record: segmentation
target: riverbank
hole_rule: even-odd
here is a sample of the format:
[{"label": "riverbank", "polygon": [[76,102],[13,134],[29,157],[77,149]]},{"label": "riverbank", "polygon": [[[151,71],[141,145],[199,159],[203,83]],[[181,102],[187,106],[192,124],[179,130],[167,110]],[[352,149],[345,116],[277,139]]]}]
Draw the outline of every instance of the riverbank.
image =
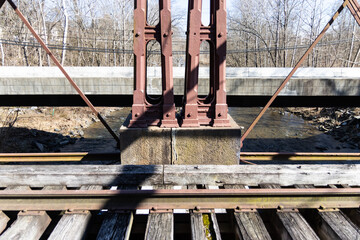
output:
[{"label": "riverbank", "polygon": [[[37,152],[57,152],[69,145],[73,145],[79,141],[83,140],[86,129],[93,124],[99,121],[89,108],[79,107],[27,107],[15,108],[1,107],[0,112],[0,152],[6,153]],[[107,108],[103,107],[98,109],[102,116],[106,117],[120,108]]]},{"label": "riverbank", "polygon": [[316,127],[319,130],[327,134],[333,136],[337,140],[343,143],[347,143],[359,149],[360,149],[360,108],[285,108],[284,111],[300,116],[305,120]]}]

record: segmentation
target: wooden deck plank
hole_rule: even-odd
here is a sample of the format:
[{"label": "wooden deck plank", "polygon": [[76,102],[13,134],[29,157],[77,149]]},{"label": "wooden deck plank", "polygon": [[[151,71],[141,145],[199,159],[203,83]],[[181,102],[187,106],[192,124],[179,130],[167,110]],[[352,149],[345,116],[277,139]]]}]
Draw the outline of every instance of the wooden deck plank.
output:
[{"label": "wooden deck plank", "polygon": [[107,216],[104,220],[97,236],[97,239],[102,240],[125,240],[129,239],[133,221],[133,213],[111,213],[107,215]]},{"label": "wooden deck plank", "polygon": [[[237,228],[236,233],[239,239],[246,240],[272,240],[259,213],[255,210],[253,211],[242,211],[234,212],[235,219]],[[245,185],[236,184],[238,185],[224,185],[225,189],[244,189]]]},{"label": "wooden deck plank", "polygon": [[206,230],[203,223],[203,217],[202,213],[199,213],[191,211],[190,213],[191,229],[191,234],[192,240],[205,240],[207,239],[206,234]]},{"label": "wooden deck plank", "polygon": [[1,240],[15,239],[20,240],[36,240],[40,238],[50,223],[51,221],[50,217],[44,211],[38,212],[30,212],[25,213],[20,213],[17,218],[17,219],[0,237]]},{"label": "wooden deck plank", "polygon": [[[318,214],[319,216],[319,221],[315,226],[315,230],[321,239],[338,239],[347,240],[360,239],[360,228],[353,223],[340,210],[334,210],[332,209],[328,210],[319,210]],[[296,185],[297,188],[314,188],[314,185]]]},{"label": "wooden deck plank", "polygon": [[[53,231],[50,236],[48,240],[63,240],[67,239],[78,240],[83,239],[86,233],[87,228],[92,214],[88,211],[84,211],[82,212],[67,212],[63,215]],[[80,187],[80,190],[98,190],[102,189],[102,186],[96,185],[88,185]]]},{"label": "wooden deck plank", "polygon": [[[129,239],[134,217],[133,212],[129,212],[127,213],[107,213],[98,233],[97,238],[99,240],[127,240]],[[136,189],[136,186],[120,186],[119,189]]]},{"label": "wooden deck plank", "polygon": [[354,224],[340,211],[320,211],[319,214],[321,218],[322,222],[319,227],[319,236],[323,238],[339,239],[344,240],[349,240],[360,239],[360,229]]},{"label": "wooden deck plank", "polygon": [[53,231],[48,239],[51,240],[64,240],[66,239],[79,240],[84,238],[84,235],[88,225],[88,223],[91,217],[91,215],[89,211],[85,211],[81,213],[65,213],[60,220]]},{"label": "wooden deck plank", "polygon": [[[196,212],[193,211],[195,210],[190,210],[190,216],[191,232],[191,236],[192,240],[206,240],[206,230],[204,226],[203,216],[202,213]],[[194,184],[192,184],[187,186],[188,189],[197,189],[197,186]]]},{"label": "wooden deck plank", "polygon": [[4,231],[7,226],[8,221],[10,220],[8,216],[1,211],[0,212],[0,234]]},{"label": "wooden deck plank", "polygon": [[145,234],[145,239],[148,240],[156,239],[163,240],[169,240],[174,238],[174,222],[173,213],[150,213],[148,217],[148,221]]},{"label": "wooden deck plank", "polygon": [[343,209],[342,211],[349,217],[351,221],[359,227],[360,227],[360,209]]},{"label": "wooden deck plank", "polygon": [[[173,213],[156,213],[156,211],[154,212],[150,212],[147,223],[145,235],[145,239],[147,240],[158,239],[162,240],[173,239],[174,237],[174,218]],[[172,185],[155,185],[157,186],[153,186],[153,189],[172,189]]]},{"label": "wooden deck plank", "polygon": [[[13,239],[22,240],[32,240],[39,239],[49,225],[51,221],[50,217],[48,216],[46,212],[42,211],[31,211],[27,212],[20,212],[17,217],[16,221],[12,223],[12,224],[0,237],[1,240]],[[29,186],[20,185],[18,186],[9,186],[4,190],[16,190],[20,191],[27,190],[31,190]]]},{"label": "wooden deck plank", "polygon": [[[319,238],[309,224],[299,212],[295,209],[291,210],[278,210],[276,213],[280,221],[281,222],[275,222],[277,231],[282,238],[283,239],[306,240],[319,240]],[[282,187],[277,184],[261,184],[260,186],[263,188],[279,189]],[[279,223],[283,227],[278,226]]]}]

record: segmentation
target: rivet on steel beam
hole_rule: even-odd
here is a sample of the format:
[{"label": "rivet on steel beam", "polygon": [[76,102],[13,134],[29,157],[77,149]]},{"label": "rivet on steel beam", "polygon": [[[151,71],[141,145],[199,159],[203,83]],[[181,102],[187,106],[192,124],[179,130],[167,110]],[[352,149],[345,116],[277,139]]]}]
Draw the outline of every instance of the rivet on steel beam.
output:
[{"label": "rivet on steel beam", "polygon": [[278,208],[280,210],[284,209],[285,208],[281,205],[279,205]]},{"label": "rivet on steel beam", "polygon": [[172,114],[168,113],[167,112],[166,117],[170,117],[171,115]]},{"label": "rivet on steel beam", "polygon": [[165,32],[163,35],[164,37],[168,37],[169,36],[168,32]]},{"label": "rivet on steel beam", "polygon": [[200,211],[200,208],[197,206],[195,206],[194,210],[196,211]]},{"label": "rivet on steel beam", "polygon": [[221,31],[218,36],[220,38],[224,35],[223,31],[222,33]]},{"label": "rivet on steel beam", "polygon": [[219,112],[218,117],[221,117],[223,115],[220,113]]},{"label": "rivet on steel beam", "polygon": [[135,117],[138,117],[139,115],[139,113],[137,113],[136,112]]},{"label": "rivet on steel beam", "polygon": [[188,115],[187,113],[187,117],[190,118],[191,116],[190,112]]},{"label": "rivet on steel beam", "polygon": [[139,37],[141,35],[140,32],[137,32],[135,35],[135,37]]}]

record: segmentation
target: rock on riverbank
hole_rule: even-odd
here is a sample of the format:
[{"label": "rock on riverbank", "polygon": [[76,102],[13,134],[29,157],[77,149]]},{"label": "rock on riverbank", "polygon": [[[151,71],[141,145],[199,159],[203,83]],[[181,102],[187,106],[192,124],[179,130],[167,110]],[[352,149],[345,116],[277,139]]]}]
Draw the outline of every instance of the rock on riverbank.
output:
[{"label": "rock on riverbank", "polygon": [[301,117],[313,124],[316,125],[319,130],[331,135],[337,140],[341,142],[345,142],[357,147],[360,149],[360,108],[286,108],[285,110]]}]

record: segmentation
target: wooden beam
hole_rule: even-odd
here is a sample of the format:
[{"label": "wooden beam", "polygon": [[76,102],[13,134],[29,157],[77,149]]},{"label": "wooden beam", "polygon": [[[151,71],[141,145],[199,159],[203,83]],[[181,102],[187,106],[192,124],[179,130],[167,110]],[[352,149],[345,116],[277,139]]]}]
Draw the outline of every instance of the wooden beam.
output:
[{"label": "wooden beam", "polygon": [[253,186],[263,183],[268,183],[281,184],[282,186],[298,184],[311,184],[320,185],[337,184],[360,185],[360,178],[357,176],[360,171],[360,165],[345,164],[339,165],[334,164],[332,165],[259,165],[254,166],[250,165],[219,166],[209,165],[185,165],[130,166],[124,165],[41,165],[3,165],[0,169],[0,187],[6,187],[10,185],[28,185],[32,187],[44,187],[44,184],[49,185],[64,185],[68,187],[79,187],[83,185],[92,185],[96,184],[104,186],[125,185],[159,185],[164,184],[184,186],[194,184],[223,185],[224,184],[241,184]]},{"label": "wooden beam", "polygon": [[[276,214],[278,218],[273,221],[274,228],[278,231],[279,236],[283,239],[304,240],[319,240],[319,238],[304,218],[297,209],[286,209],[282,210],[277,210]],[[278,189],[282,187],[277,184],[261,184],[260,186],[263,188]]]},{"label": "wooden beam", "polygon": [[32,187],[44,187],[44,185],[58,185],[60,184],[69,187],[80,187],[83,185],[99,185],[106,186],[129,185],[148,185],[163,184],[163,166],[135,166],[113,165],[3,165],[0,169],[0,187],[6,187],[12,185],[28,185]]},{"label": "wooden beam", "polygon": [[[314,226],[315,230],[321,239],[336,239],[343,240],[360,239],[360,228],[353,223],[338,209],[322,209],[318,211],[318,220]],[[296,185],[297,188],[308,188],[310,189],[315,187],[310,185]]]},{"label": "wooden beam", "polygon": [[255,165],[243,165],[225,166],[203,165],[192,166],[190,165],[180,165],[164,166],[164,183],[178,185],[201,184],[217,185],[228,184],[242,184],[250,186],[254,186],[263,183],[268,183],[281,184],[282,186],[298,184],[313,184],[318,185],[339,184],[360,185],[360,179],[358,175],[360,171],[360,165],[344,164],[340,165],[327,165]]},{"label": "wooden beam", "polygon": [[10,220],[8,216],[6,215],[1,211],[0,212],[0,234],[4,231],[6,227],[9,220]]},{"label": "wooden beam", "polygon": [[[91,213],[88,211],[83,211],[79,212],[66,212],[62,217],[58,223],[48,239],[51,240],[57,240],[66,239],[79,240],[84,239],[88,226],[91,217]],[[80,190],[101,190],[103,186],[93,185],[89,185],[85,186],[81,186]]]},{"label": "wooden beam", "polygon": [[[238,236],[238,239],[247,240],[270,240],[271,238],[268,232],[262,219],[257,210],[253,210],[251,211],[238,211],[234,212],[234,215],[236,223],[236,227],[235,231]],[[246,187],[243,185],[224,185],[225,189],[243,189]]]},{"label": "wooden beam", "polygon": [[[52,220],[50,218],[45,211],[25,211],[19,213],[15,222],[0,236],[0,240],[12,239],[25,240],[35,240],[40,238]],[[21,191],[31,189],[27,186],[10,186],[5,190],[17,190]]]},{"label": "wooden beam", "polygon": [[[170,240],[174,239],[174,217],[172,212],[164,213],[158,213],[155,211],[149,213],[145,234],[145,240],[159,239],[160,240]],[[159,189],[170,189],[173,187],[171,186],[158,185],[153,187],[154,190]]]},{"label": "wooden beam", "polygon": [[[130,236],[131,229],[133,224],[134,216],[133,212],[126,212],[122,213],[108,213],[106,214],[104,219],[97,236],[97,239],[106,240],[111,240],[115,239],[122,240],[128,240]],[[119,189],[136,189],[136,187],[134,186],[120,186]]]}]

